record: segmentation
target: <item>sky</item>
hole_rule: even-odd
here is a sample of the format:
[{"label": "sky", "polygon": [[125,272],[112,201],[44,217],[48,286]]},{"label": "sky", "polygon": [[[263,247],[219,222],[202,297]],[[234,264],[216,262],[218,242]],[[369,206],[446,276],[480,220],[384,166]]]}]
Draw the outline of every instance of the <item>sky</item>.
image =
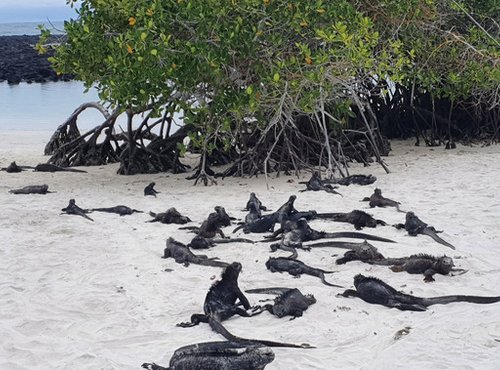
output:
[{"label": "sky", "polygon": [[66,0],[0,0],[0,23],[32,22],[45,21],[48,19],[52,21],[60,21],[75,17],[75,12],[70,6],[66,4]]}]

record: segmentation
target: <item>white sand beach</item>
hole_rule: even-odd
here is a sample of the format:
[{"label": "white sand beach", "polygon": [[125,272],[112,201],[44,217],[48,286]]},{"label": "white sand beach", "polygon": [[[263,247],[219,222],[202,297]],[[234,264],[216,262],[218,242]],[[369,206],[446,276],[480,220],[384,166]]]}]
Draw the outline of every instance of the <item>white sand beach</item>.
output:
[{"label": "white sand beach", "polygon": [[[404,231],[389,227],[365,228],[363,232],[394,239],[396,244],[372,242],[384,256],[397,257],[420,253],[452,256],[457,267],[469,272],[456,276],[435,275],[436,282],[424,283],[423,276],[392,272],[386,267],[353,262],[337,266],[334,261],[345,250],[330,248],[317,248],[310,252],[299,251],[299,259],[312,266],[338,272],[326,276],[330,282],[352,289],[354,275],[360,273],[380,278],[398,290],[424,297],[456,294],[500,296],[500,146],[460,146],[455,150],[412,146],[414,141],[394,141],[391,155],[385,159],[392,173],[386,174],[376,163],[369,167],[353,164],[349,172],[375,175],[379,178],[373,185],[340,187],[343,197],[322,192],[298,192],[310,175],[270,177],[267,188],[264,177],[219,179],[219,186],[194,186],[184,179],[186,175],[161,174],[126,177],[116,174],[117,165],[84,168],[88,173],[39,173],[30,171],[14,174],[0,172],[0,360],[0,369],[140,369],[142,362],[155,362],[166,367],[175,348],[198,342],[224,340],[205,324],[190,328],[179,328],[174,324],[189,320],[192,313],[202,313],[205,296],[211,284],[220,277],[221,269],[195,265],[185,267],[161,256],[168,236],[187,244],[194,235],[173,225],[146,223],[149,211],[162,212],[174,206],[198,226],[217,204],[224,206],[229,215],[240,218],[250,192],[254,191],[266,206],[275,210],[293,194],[297,194],[296,209],[323,212],[348,212],[354,209],[364,210],[392,225],[404,221],[404,215],[393,208],[370,208],[361,199],[370,195],[375,187],[381,188],[386,197],[400,201],[402,209],[415,212],[422,220],[444,232],[440,236],[456,246],[456,251],[446,248],[426,236],[411,237]],[[234,317],[223,323],[229,331],[240,337],[313,344],[315,349],[276,348],[274,360],[267,369],[500,369],[500,303],[486,304],[456,303],[432,306],[425,312],[409,312],[366,303],[360,299],[336,297],[344,290],[323,285],[319,279],[305,275],[297,279],[288,274],[270,273],[264,263],[271,256],[288,256],[289,252],[270,253],[268,243],[243,244],[235,243],[217,246],[207,251],[195,251],[227,262],[238,261],[244,264],[239,283],[241,290],[272,286],[297,287],[305,294],[313,294],[318,301],[296,320],[280,319],[266,312],[253,318]],[[0,135],[0,168],[15,160],[20,165],[35,165],[48,160],[41,153],[52,132],[2,131]],[[94,223],[81,217],[59,214],[72,197],[81,208],[109,207],[121,204],[147,212],[122,217],[115,214],[93,213]],[[33,184],[47,184],[53,193],[45,195],[12,195],[7,190]],[[351,224],[314,220],[309,223],[314,229],[332,231],[355,231]],[[156,181],[157,198],[143,196],[143,189],[151,181]],[[269,296],[247,294],[252,305]],[[395,334],[406,327],[410,332],[395,340]],[[259,241],[264,234],[250,234],[245,236]],[[235,225],[224,229],[227,235],[244,235],[231,233]]]}]

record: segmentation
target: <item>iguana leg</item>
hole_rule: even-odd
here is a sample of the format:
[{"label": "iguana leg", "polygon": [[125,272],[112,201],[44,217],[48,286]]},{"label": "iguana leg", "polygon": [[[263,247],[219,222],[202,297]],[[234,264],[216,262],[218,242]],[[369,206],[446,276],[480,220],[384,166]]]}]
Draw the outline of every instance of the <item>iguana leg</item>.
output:
[{"label": "iguana leg", "polygon": [[189,322],[183,322],[176,325],[176,326],[185,328],[188,327],[192,327],[197,325],[202,322],[207,323],[209,322],[209,317],[203,314],[193,314],[191,317],[191,321]]},{"label": "iguana leg", "polygon": [[359,299],[359,294],[356,290],[350,289],[348,289],[343,292],[344,293],[340,293],[336,296],[349,297],[358,297]]},{"label": "iguana leg", "polygon": [[402,265],[398,265],[390,267],[390,269],[394,272],[401,272],[405,271]]},{"label": "iguana leg", "polygon": [[436,280],[432,276],[437,272],[432,269],[429,269],[424,272],[424,281],[427,282],[432,282]]}]

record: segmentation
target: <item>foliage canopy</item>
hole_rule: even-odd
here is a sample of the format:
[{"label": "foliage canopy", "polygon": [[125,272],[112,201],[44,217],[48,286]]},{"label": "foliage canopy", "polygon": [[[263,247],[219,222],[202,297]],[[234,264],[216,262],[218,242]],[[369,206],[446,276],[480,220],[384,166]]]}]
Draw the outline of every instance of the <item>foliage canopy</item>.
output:
[{"label": "foliage canopy", "polygon": [[[368,109],[374,95],[390,101],[395,85],[455,102],[472,100],[498,110],[500,78],[498,25],[495,20],[496,13],[495,0],[474,1],[456,0],[382,0],[374,1],[352,0],[234,0],[228,1],[206,0],[82,0],[77,19],[66,22],[67,41],[58,46],[52,61],[58,73],[73,73],[88,86],[96,85],[101,99],[134,113],[152,108],[158,117],[166,107],[171,110],[184,109],[186,122],[195,125],[197,134],[191,134],[194,143],[207,152],[223,143],[227,148],[239,142],[245,133],[258,131],[264,136],[272,131],[276,140],[287,125],[293,125],[298,114],[310,117],[323,136],[323,144],[330,147],[329,136],[341,129],[354,114],[352,107],[360,114]],[[363,119],[368,128],[374,129],[377,123],[369,120],[369,111]],[[335,160],[328,150],[327,166],[331,171]],[[377,147],[377,139],[369,129],[372,144]]]}]

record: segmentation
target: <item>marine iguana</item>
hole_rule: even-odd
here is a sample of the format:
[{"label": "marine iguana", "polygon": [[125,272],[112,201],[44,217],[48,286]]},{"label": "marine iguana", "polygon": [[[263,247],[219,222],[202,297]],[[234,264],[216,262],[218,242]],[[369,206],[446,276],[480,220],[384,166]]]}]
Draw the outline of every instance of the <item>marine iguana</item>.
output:
[{"label": "marine iguana", "polygon": [[269,231],[273,231],[276,223],[281,223],[287,220],[294,214],[298,212],[294,207],[294,203],[296,199],[295,194],[289,197],[288,201],[281,206],[278,210],[269,215],[265,215],[253,222],[248,224],[246,223],[237,227],[233,232],[234,233],[242,228],[244,233],[261,233]]},{"label": "marine iguana", "polygon": [[398,207],[400,207],[400,203],[390,199],[383,196],[382,193],[381,189],[377,188],[376,188],[373,193],[370,197],[366,197],[361,201],[368,201],[371,208],[378,207],[394,207],[400,212],[404,212]]},{"label": "marine iguana", "polygon": [[404,228],[410,236],[416,236],[419,234],[427,235],[434,239],[437,242],[452,249],[456,249],[453,245],[447,242],[438,236],[437,233],[441,233],[443,231],[438,231],[432,226],[430,226],[421,220],[412,212],[406,212],[406,220],[405,224],[400,224],[392,225],[398,229]]},{"label": "marine iguana", "polygon": [[334,189],[338,187],[334,187],[328,183],[322,180],[318,171],[314,171],[310,179],[306,182],[298,182],[301,184],[305,184],[307,189],[299,190],[299,192],[312,191],[318,191],[322,190],[328,193],[336,194],[341,196],[343,195],[334,190]]},{"label": "marine iguana", "polygon": [[172,207],[167,210],[167,211],[160,213],[149,212],[150,216],[154,218],[153,219],[145,222],[160,222],[166,224],[185,224],[192,221],[189,217],[184,216],[177,211],[176,208]]},{"label": "marine iguana", "polygon": [[144,188],[144,196],[154,196],[155,198],[157,197],[156,194],[161,193],[154,189],[155,184],[156,186],[155,182],[152,182]]},{"label": "marine iguana", "polygon": [[[321,239],[334,238],[351,238],[394,243],[394,241],[386,238],[376,236],[358,232],[335,232],[331,233],[323,231],[318,231],[311,228],[305,219],[300,219],[295,223],[291,223],[293,230],[297,230],[300,232],[300,236],[303,242]],[[264,238],[269,240],[273,240],[277,237],[276,233],[271,235]]]},{"label": "marine iguana", "polygon": [[18,173],[23,171],[26,169],[34,169],[34,167],[30,166],[18,166],[14,160],[8,167],[1,168],[0,170],[9,173]]},{"label": "marine iguana", "polygon": [[263,346],[257,343],[253,344],[247,344],[228,341],[222,341],[218,342],[210,342],[198,343],[181,347],[175,351],[170,360],[168,368],[152,363],[143,363],[141,367],[150,370],[221,370],[263,370],[266,366],[274,360],[275,356],[271,348]]},{"label": "marine iguana", "polygon": [[44,164],[39,164],[35,166],[34,171],[41,172],[70,172],[83,173],[87,173],[87,171],[71,168],[61,167],[53,164],[47,163],[42,163]]},{"label": "marine iguana", "polygon": [[[305,344],[300,345],[263,340],[241,338],[233,335],[225,329],[221,322],[235,315],[239,315],[245,317],[250,317],[262,313],[264,310],[260,307],[254,307],[254,312],[248,312],[251,308],[250,304],[248,300],[240,289],[237,280],[242,268],[242,264],[235,262],[226,267],[222,273],[221,280],[216,281],[209,290],[206,296],[204,304],[204,314],[192,314],[190,322],[184,322],[176,325],[182,327],[191,327],[197,325],[202,322],[208,323],[213,330],[232,342],[252,344],[261,344],[266,346],[275,347],[312,348],[312,346]],[[236,303],[238,301],[243,307]]]},{"label": "marine iguana", "polygon": [[174,259],[176,263],[183,264],[186,268],[191,263],[205,266],[220,267],[224,268],[230,265],[224,262],[219,261],[215,261],[216,258],[209,258],[204,255],[197,255],[193,254],[187,246],[175,240],[171,237],[169,237],[166,242],[166,247],[164,250],[164,255],[161,257],[165,259],[170,257]]},{"label": "marine iguana", "polygon": [[249,211],[251,210],[251,206],[252,204],[255,205],[255,209],[264,211],[268,211],[267,207],[263,206],[261,201],[259,200],[254,192],[250,192],[250,197],[248,201],[244,210],[245,211]]},{"label": "marine iguana", "polygon": [[264,238],[272,240],[277,240],[280,234],[281,235],[285,229],[285,225],[287,222],[291,222],[293,226],[299,219],[311,220],[316,218],[317,214],[317,212],[313,210],[309,211],[299,211],[290,215],[286,220],[282,222],[280,228],[274,231],[272,235],[270,236],[265,236]]},{"label": "marine iguana", "polygon": [[466,270],[452,268],[455,266],[451,257],[444,256],[440,257],[436,257],[425,254],[419,254],[401,258],[385,258],[366,262],[377,265],[392,266],[390,269],[395,272],[400,272],[405,271],[411,274],[424,274],[424,281],[429,282],[436,281],[432,276],[436,274],[447,275],[451,272],[456,272],[465,273]]},{"label": "marine iguana", "polygon": [[375,263],[380,260],[384,260],[384,256],[379,252],[377,248],[370,244],[366,240],[362,243],[358,243],[357,247],[345,252],[343,257],[336,260],[336,264],[344,264],[348,262],[358,260],[364,262]]},{"label": "marine iguana", "polygon": [[300,230],[296,228],[296,222],[290,221],[285,221],[281,229],[282,231],[282,237],[280,243],[274,243],[270,245],[271,251],[274,252],[280,249],[286,251],[293,252],[288,258],[296,259],[298,255],[296,249],[301,249],[309,251],[310,249],[309,247],[303,246],[302,239],[302,234]]},{"label": "marine iguana", "polygon": [[256,203],[248,203],[247,206],[249,212],[248,213],[245,217],[245,221],[241,224],[250,224],[256,221],[262,217],[262,213],[260,209],[257,205]]},{"label": "marine iguana", "polygon": [[242,229],[245,234],[252,233],[263,233],[269,231],[273,231],[276,223],[276,218],[274,214],[266,215],[261,217],[250,223],[245,223],[237,227],[233,231],[235,234],[238,230]]},{"label": "marine iguana", "polygon": [[11,163],[8,167],[4,167],[0,168],[1,171],[5,171],[8,173],[17,173],[22,172],[23,169],[16,164],[16,162],[11,162]]},{"label": "marine iguana", "polygon": [[274,300],[274,304],[267,304],[263,307],[268,311],[279,318],[286,316],[292,316],[292,320],[303,315],[303,312],[311,305],[317,302],[313,295],[303,295],[298,288],[292,288],[271,287],[273,288],[261,288],[246,290],[247,293],[270,294],[278,295]]},{"label": "marine iguana", "polygon": [[193,226],[183,227],[178,229],[189,230],[205,238],[212,238],[219,234],[222,238],[226,238],[220,227],[231,225],[231,219],[226,212],[224,207],[216,206],[214,208],[215,212],[210,213],[207,219],[203,221],[200,227]]},{"label": "marine iguana", "polygon": [[70,199],[69,202],[68,206],[62,209],[61,211],[67,214],[74,215],[78,215],[87,219],[93,222],[94,222],[94,220],[85,214],[90,212],[88,211],[90,210],[83,209],[76,205],[75,199]]},{"label": "marine iguana", "polygon": [[288,219],[290,216],[298,212],[294,207],[294,203],[296,199],[296,195],[291,195],[287,201],[275,212],[273,214],[275,217],[276,223],[281,223]]},{"label": "marine iguana", "polygon": [[117,206],[105,208],[94,208],[89,211],[95,212],[94,211],[100,212],[115,213],[120,215],[121,216],[130,215],[134,213],[143,213],[142,211],[136,210],[123,205],[119,205]]},{"label": "marine iguana", "polygon": [[454,295],[426,298],[418,297],[400,292],[384,282],[374,277],[366,277],[359,274],[354,277],[354,285],[356,290],[349,289],[343,292],[340,296],[347,297],[358,297],[369,303],[383,305],[392,308],[396,308],[402,310],[421,311],[425,311],[429,306],[437,304],[447,304],[457,302],[466,302],[480,304],[486,304],[500,302],[500,296],[492,297],[487,297],[463,295]]},{"label": "marine iguana", "polygon": [[44,184],[42,185],[31,185],[18,189],[13,189],[9,190],[9,193],[16,194],[42,194],[53,193],[50,191],[48,191],[48,185]]},{"label": "marine iguana", "polygon": [[312,248],[317,248],[332,247],[336,248],[349,249],[349,251],[345,252],[343,257],[336,260],[336,264],[344,264],[351,261],[359,260],[363,262],[367,262],[376,261],[384,259],[384,256],[380,253],[376,247],[364,240],[363,242],[359,243],[336,241],[331,241],[309,244],[305,246],[309,250]]},{"label": "marine iguana", "polygon": [[333,182],[340,185],[348,186],[352,184],[363,185],[369,185],[374,183],[377,179],[376,177],[371,175],[353,175],[338,179]]},{"label": "marine iguana", "polygon": [[324,285],[342,288],[342,286],[337,285],[327,282],[325,278],[324,274],[334,273],[336,271],[327,271],[317,268],[311,267],[296,259],[281,257],[276,258],[270,257],[266,263],[266,268],[272,272],[287,272],[295,277],[300,277],[301,274],[307,274],[313,276],[319,277]]},{"label": "marine iguana", "polygon": [[345,222],[353,224],[356,230],[360,230],[365,227],[375,228],[378,224],[383,226],[387,225],[384,221],[374,218],[369,214],[363,211],[358,210],[354,210],[348,213],[318,213],[315,218],[329,219],[338,222]]},{"label": "marine iguana", "polygon": [[191,241],[187,246],[193,249],[207,249],[212,247],[218,244],[230,243],[235,242],[250,243],[254,243],[254,241],[247,239],[242,238],[222,239],[210,239],[197,235]]}]

